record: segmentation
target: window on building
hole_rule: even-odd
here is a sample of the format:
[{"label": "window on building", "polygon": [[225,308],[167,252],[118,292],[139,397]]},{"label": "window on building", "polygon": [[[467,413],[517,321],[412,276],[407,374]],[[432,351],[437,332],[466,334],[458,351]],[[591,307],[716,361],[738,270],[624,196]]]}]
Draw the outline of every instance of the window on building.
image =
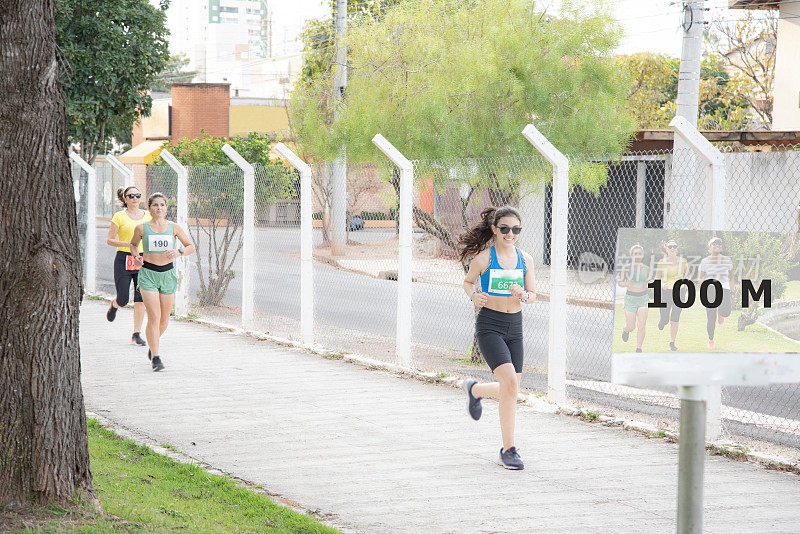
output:
[{"label": "window on building", "polygon": [[238,13],[238,8],[236,7],[222,6],[219,8],[220,12],[227,13]]}]

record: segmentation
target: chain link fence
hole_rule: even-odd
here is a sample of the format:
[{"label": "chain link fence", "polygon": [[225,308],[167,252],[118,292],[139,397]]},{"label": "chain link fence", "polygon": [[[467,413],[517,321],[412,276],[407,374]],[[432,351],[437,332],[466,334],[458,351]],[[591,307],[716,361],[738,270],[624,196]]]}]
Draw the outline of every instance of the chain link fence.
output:
[{"label": "chain link fence", "polygon": [[[583,175],[583,187],[572,187],[569,195],[568,266],[567,357],[567,394],[573,403],[582,408],[593,409],[599,406],[646,415],[663,428],[677,427],[679,402],[672,387],[644,389],[611,383],[612,355],[612,339],[621,336],[625,321],[623,312],[615,318],[615,299],[623,293],[614,285],[617,254],[617,233],[620,228],[701,228],[710,223],[710,171],[702,165],[693,151],[678,144],[674,151],[645,151],[618,156],[577,154],[568,156],[572,176]],[[656,310],[649,310],[646,326],[641,325],[632,335],[666,337],[660,351],[669,352],[668,335],[657,331],[658,316]]]},{"label": "chain link fence", "polygon": [[[312,175],[315,276],[314,312],[315,316],[315,341],[334,350],[363,355],[391,363],[397,363],[395,352],[398,238],[397,229],[397,201],[398,175],[394,166],[388,162],[369,162],[365,163],[346,163],[347,196],[346,201],[346,220],[335,222],[345,227],[334,229],[332,217],[334,173],[340,172],[333,163],[312,164]],[[344,234],[344,246],[335,251],[335,229]]]},{"label": "chain link fence", "polygon": [[[595,195],[574,187],[570,194],[568,253],[570,266],[583,279],[604,279],[601,287],[612,288],[615,235],[618,228],[703,229],[711,227],[712,206],[710,168],[701,163],[694,153],[678,144],[672,152],[627,154],[619,158],[605,158],[582,155],[569,156],[572,168],[602,160],[608,169],[608,180]],[[679,416],[679,401],[673,388],[642,389],[610,383],[612,335],[620,337],[624,318],[619,316],[612,322],[613,313],[608,310],[593,315],[589,305],[599,297],[590,285],[580,283],[568,288],[569,295],[587,302],[585,306],[570,304],[568,315],[568,394],[578,406],[586,408],[601,406],[646,416],[658,427],[676,430]],[[790,149],[765,152],[740,152],[724,146],[727,185],[726,196],[726,229],[733,230],[798,233],[798,207],[800,203],[798,160],[800,152]],[[763,449],[765,442],[795,448],[800,447],[800,389],[797,385],[778,384],[762,387],[722,387],[721,437],[752,449]],[[646,337],[661,339],[660,351],[669,352],[670,326],[666,320],[662,326],[658,310],[650,310],[646,326]],[[780,307],[800,307],[800,301],[792,301],[790,296]],[[728,328],[737,328],[735,314],[728,321]],[[680,348],[682,332],[679,325],[675,342]],[[786,252],[797,259],[797,251],[788,247]]]},{"label": "chain link fence", "polygon": [[[523,219],[519,245],[534,257],[537,292],[541,295],[549,295],[549,272],[545,260],[545,249],[549,247],[550,235],[546,228],[545,187],[552,172],[549,164],[540,157],[530,156],[441,160],[420,160],[414,162],[415,197],[413,216],[415,226],[413,272],[413,317],[412,332],[414,365],[424,371],[472,376],[491,380],[492,374],[482,357],[474,337],[475,310],[462,287],[467,266],[461,263],[458,253],[459,236],[480,221],[481,211],[490,206],[512,205],[518,209]],[[538,393],[546,392],[547,349],[549,310],[546,301],[540,300],[524,307],[523,319],[525,354],[523,386]]]},{"label": "chain link fence", "polygon": [[[622,321],[614,321],[616,236],[619,228],[703,229],[712,226],[711,172],[690,149],[678,143],[674,150],[616,155],[570,155],[567,301],[567,395],[579,407],[635,414],[665,428],[677,428],[679,402],[672,388],[639,389],[610,383],[612,339],[620,334]],[[414,161],[412,324],[413,367],[424,371],[490,379],[492,375],[474,345],[474,310],[462,287],[465,271],[455,252],[460,234],[476,222],[486,206],[513,205],[521,212],[523,228],[518,245],[534,257],[538,301],[524,307],[525,355],[524,387],[535,393],[546,393],[550,280],[550,239],[552,206],[551,165],[538,156]],[[390,162],[347,163],[347,215],[344,247],[334,251],[331,221],[333,163],[312,165],[315,341],[326,348],[396,363],[395,344],[398,253],[397,227],[399,172]],[[189,258],[189,303],[192,314],[234,326],[241,326],[242,278],[243,173],[238,167],[189,167],[188,172],[188,232],[198,251]],[[300,219],[299,174],[285,166],[255,166],[255,329],[283,338],[300,341]],[[727,174],[726,219],[729,230],[770,231],[800,235],[798,216],[800,201],[800,150],[742,152],[723,147]],[[800,448],[800,390],[796,384],[750,388],[723,388],[723,435],[754,449],[764,442]],[[178,177],[170,167],[147,167],[145,196],[159,190],[169,198],[169,218],[174,219]],[[116,186],[123,181],[106,164],[98,163],[98,222],[113,215]],[[106,225],[98,227],[98,289],[113,292],[113,248],[105,245]],[[651,310],[646,329],[668,349],[669,328],[658,329],[658,313]],[[800,287],[791,287],[782,307],[800,307]],[[74,171],[77,195],[81,182]],[[791,241],[795,256],[800,244]]]},{"label": "chain link fence", "polygon": [[[727,176],[726,215],[727,229],[734,230],[783,233],[788,236],[787,251],[791,263],[790,280],[800,278],[800,256],[798,249],[800,231],[800,151],[792,147],[773,147],[765,151],[738,152],[729,147],[723,147]],[[723,387],[722,392],[722,418],[724,431],[730,435],[744,438],[744,443],[752,448],[759,446],[754,440],[764,440],[795,448],[800,447],[800,384],[774,384],[769,386],[745,388],[741,387]],[[797,282],[789,282],[788,287],[770,314],[796,318],[796,313],[800,311],[800,289]],[[796,329],[792,335],[795,340],[800,339],[800,329]]]}]

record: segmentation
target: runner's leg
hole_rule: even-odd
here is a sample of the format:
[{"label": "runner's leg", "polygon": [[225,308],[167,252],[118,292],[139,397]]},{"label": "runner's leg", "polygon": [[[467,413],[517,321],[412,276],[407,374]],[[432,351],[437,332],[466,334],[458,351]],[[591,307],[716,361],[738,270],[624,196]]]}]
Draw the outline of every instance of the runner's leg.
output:
[{"label": "runner's leg", "polygon": [[518,378],[512,363],[507,363],[499,366],[493,371],[498,380],[499,392],[499,409],[501,432],[503,444],[503,449],[507,450],[515,445],[514,438],[516,409],[517,405],[517,397],[519,386]]},{"label": "runner's leg", "polygon": [[637,348],[641,348],[646,334],[646,326],[648,313],[649,309],[646,305],[638,309],[636,313],[637,331]]},{"label": "runner's leg", "polygon": [[159,336],[163,335],[168,326],[170,316],[174,302],[174,294],[165,295],[163,294],[159,294],[160,306]]},{"label": "runner's leg", "polygon": [[143,290],[141,292],[144,305],[146,309],[148,319],[146,329],[146,338],[151,351],[153,355],[159,354],[159,343],[161,315],[161,306],[158,292]]}]

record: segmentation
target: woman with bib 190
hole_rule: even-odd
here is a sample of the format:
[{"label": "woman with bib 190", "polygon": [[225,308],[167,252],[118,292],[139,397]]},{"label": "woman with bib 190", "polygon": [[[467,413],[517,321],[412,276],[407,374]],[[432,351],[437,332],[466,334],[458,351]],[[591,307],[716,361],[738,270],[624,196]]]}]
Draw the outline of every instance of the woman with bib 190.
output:
[{"label": "woman with bib 190", "polygon": [[151,218],[149,213],[139,208],[141,194],[135,186],[131,186],[118,189],[117,195],[124,208],[113,215],[110,225],[106,244],[116,247],[116,254],[114,262],[114,279],[116,294],[107,312],[107,321],[114,321],[118,309],[127,305],[129,300],[131,281],[134,288],[134,330],[132,335],[131,342],[142,346],[147,345],[140,335],[145,313],[145,307],[142,301],[142,297],[137,286],[139,265],[135,264],[129,248],[131,238],[137,225],[147,221]]},{"label": "woman with bib 190", "polygon": [[[167,327],[174,300],[174,294],[177,288],[177,276],[173,264],[173,259],[191,254],[195,249],[184,230],[178,225],[166,219],[167,204],[166,197],[160,193],[155,193],[148,198],[148,208],[153,219],[137,226],[131,241],[132,251],[142,242],[143,246],[143,257],[137,254],[136,261],[142,264],[138,278],[139,286],[148,316],[146,335],[150,348],[148,352],[153,370],[158,371],[164,368],[160,355],[160,339]],[[176,238],[180,241],[184,248],[175,248]]]},{"label": "woman with bib 190", "polygon": [[[481,213],[481,222],[462,235],[459,242],[459,250],[462,262],[472,258],[462,287],[479,310],[475,322],[476,336],[481,353],[497,379],[491,383],[478,383],[474,380],[466,380],[463,385],[468,397],[468,411],[473,419],[478,420],[482,414],[481,397],[488,396],[499,399],[500,422],[503,445],[500,451],[500,462],[507,469],[523,469],[524,465],[515,447],[514,434],[517,398],[523,365],[523,337],[521,303],[535,300],[533,260],[530,255],[515,247],[521,228],[521,217],[516,209],[506,206],[499,208],[489,207]],[[475,283],[480,277],[480,289],[475,289]]]}]

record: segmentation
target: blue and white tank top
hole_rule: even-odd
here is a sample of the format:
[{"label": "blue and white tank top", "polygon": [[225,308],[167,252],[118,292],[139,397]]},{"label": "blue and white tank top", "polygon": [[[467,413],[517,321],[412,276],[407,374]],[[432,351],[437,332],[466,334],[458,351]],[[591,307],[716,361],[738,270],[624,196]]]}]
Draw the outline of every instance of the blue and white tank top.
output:
[{"label": "blue and white tank top", "polygon": [[491,263],[485,272],[480,275],[482,292],[489,295],[500,296],[511,296],[510,286],[516,283],[524,289],[524,279],[526,272],[525,262],[522,253],[519,248],[515,247],[518,260],[515,269],[504,269],[499,263],[494,244],[491,248]]}]

